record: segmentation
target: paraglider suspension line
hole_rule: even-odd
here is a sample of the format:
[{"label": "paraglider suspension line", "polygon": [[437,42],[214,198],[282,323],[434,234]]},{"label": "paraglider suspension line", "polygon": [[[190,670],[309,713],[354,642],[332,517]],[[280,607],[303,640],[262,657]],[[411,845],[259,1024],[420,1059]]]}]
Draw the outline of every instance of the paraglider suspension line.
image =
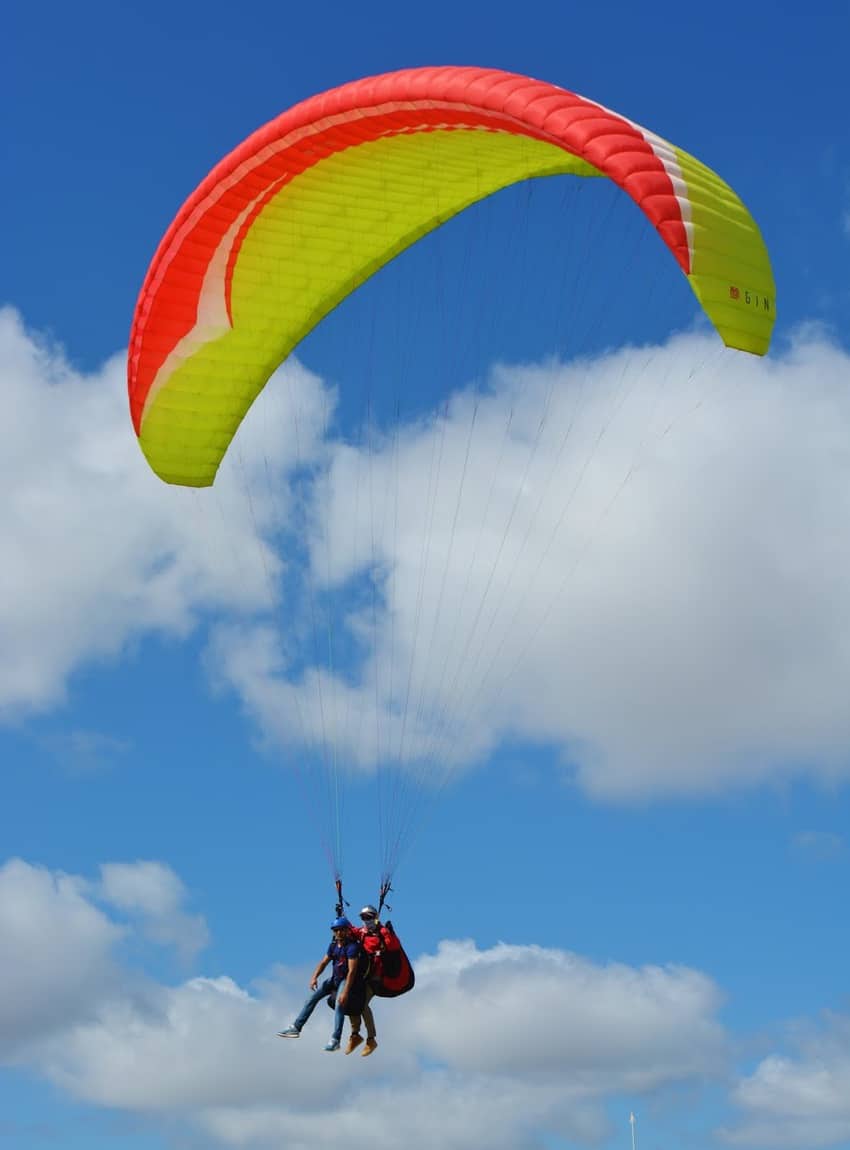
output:
[{"label": "paraglider suspension line", "polygon": [[391,912],[392,908],[386,901],[386,897],[392,890],[391,882],[389,879],[385,879],[382,883],[380,888],[378,908],[378,915],[379,917],[385,905]]},{"label": "paraglider suspension line", "polygon": [[342,888],[342,881],[340,877],[337,877],[335,881],[335,885],[337,896],[337,901],[335,906],[336,916],[338,918],[343,916],[344,912],[344,908],[350,905],[343,897]]}]

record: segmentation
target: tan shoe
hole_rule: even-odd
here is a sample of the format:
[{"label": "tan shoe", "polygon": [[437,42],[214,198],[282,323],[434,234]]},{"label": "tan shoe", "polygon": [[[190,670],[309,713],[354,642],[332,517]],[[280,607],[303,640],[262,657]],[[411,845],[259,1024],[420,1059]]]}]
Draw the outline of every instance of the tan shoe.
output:
[{"label": "tan shoe", "polygon": [[352,1033],[349,1038],[347,1046],[345,1050],[345,1054],[351,1054],[363,1041],[361,1034]]},{"label": "tan shoe", "polygon": [[378,1045],[376,1038],[367,1038],[363,1051],[361,1052],[361,1056],[365,1057],[371,1055]]}]

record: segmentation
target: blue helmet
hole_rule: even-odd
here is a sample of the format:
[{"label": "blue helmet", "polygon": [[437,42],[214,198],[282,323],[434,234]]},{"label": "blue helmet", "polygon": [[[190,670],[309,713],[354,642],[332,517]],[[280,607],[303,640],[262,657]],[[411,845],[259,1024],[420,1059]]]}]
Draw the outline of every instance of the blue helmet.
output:
[{"label": "blue helmet", "polygon": [[347,928],[350,928],[351,924],[347,918],[343,916],[340,916],[333,921],[331,925],[332,930]]}]

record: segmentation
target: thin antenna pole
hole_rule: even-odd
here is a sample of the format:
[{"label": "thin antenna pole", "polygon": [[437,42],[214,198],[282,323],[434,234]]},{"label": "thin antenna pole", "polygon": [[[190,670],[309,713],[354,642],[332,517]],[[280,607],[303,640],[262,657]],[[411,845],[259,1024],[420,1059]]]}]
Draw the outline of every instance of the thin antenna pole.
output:
[{"label": "thin antenna pole", "polygon": [[631,1129],[631,1134],[632,1150],[636,1150],[636,1135],[635,1131],[636,1123],[634,1112],[631,1112],[629,1121]]}]

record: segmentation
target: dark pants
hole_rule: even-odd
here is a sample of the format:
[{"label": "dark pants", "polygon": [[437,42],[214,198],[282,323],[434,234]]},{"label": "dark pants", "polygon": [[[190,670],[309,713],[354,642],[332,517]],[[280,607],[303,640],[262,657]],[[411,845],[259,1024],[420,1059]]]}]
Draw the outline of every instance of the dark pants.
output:
[{"label": "dark pants", "polygon": [[367,1039],[375,1039],[376,1033],[373,1013],[369,1004],[374,994],[374,989],[370,986],[366,986],[361,1012],[351,1015],[351,1030],[352,1034],[360,1034],[361,1020],[365,1022]]}]

